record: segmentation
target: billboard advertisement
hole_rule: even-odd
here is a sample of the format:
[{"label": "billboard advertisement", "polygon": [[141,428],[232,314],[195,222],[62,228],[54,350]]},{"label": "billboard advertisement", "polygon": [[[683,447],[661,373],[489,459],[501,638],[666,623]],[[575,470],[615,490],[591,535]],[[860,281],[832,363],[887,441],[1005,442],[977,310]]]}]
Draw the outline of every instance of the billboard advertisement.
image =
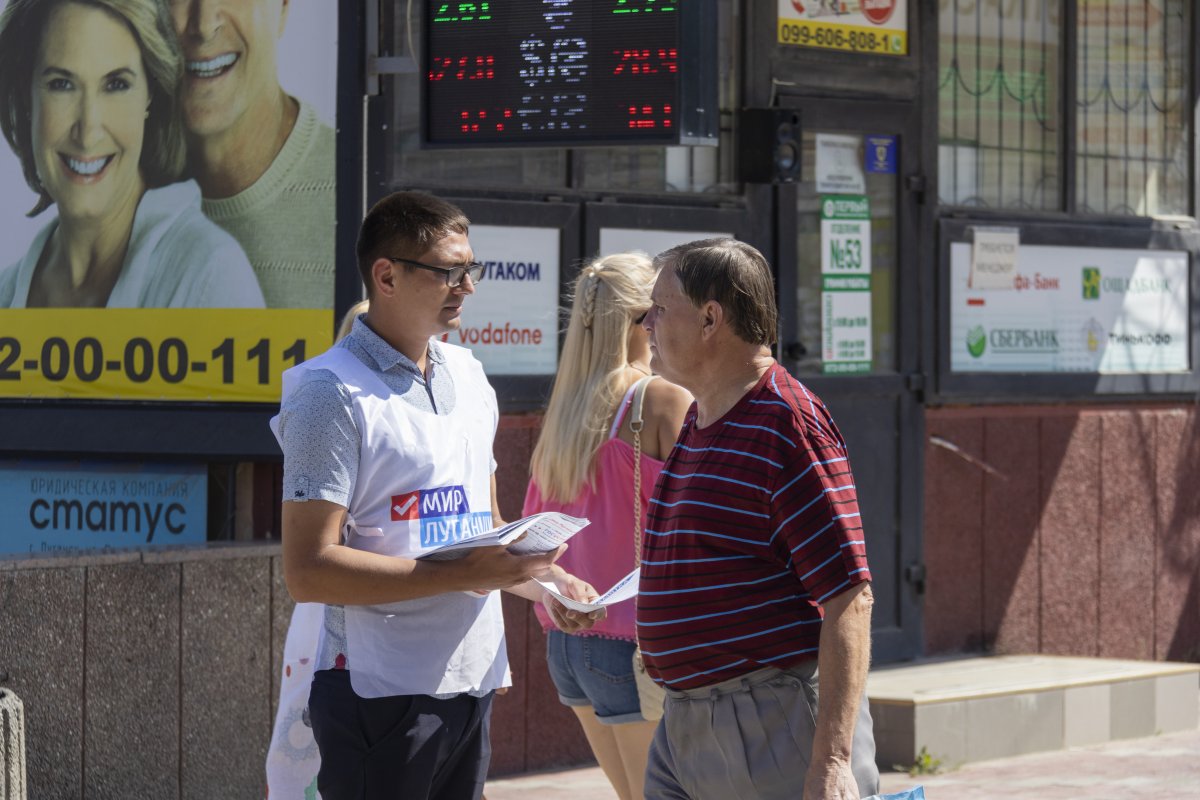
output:
[{"label": "billboard advertisement", "polygon": [[1011,279],[1004,285],[971,283],[972,245],[964,242],[951,244],[951,294],[950,367],[953,372],[1033,372],[1044,373],[1087,372],[1108,374],[1182,373],[1190,370],[1189,257],[1187,252],[1102,248],[1018,245],[1012,254]]},{"label": "billboard advertisement", "polygon": [[0,397],[277,402],[282,369],[328,347],[331,339],[334,292],[335,196],[336,4],[277,0],[94,0],[86,5],[55,0],[0,0],[0,127],[6,144],[0,147]]}]

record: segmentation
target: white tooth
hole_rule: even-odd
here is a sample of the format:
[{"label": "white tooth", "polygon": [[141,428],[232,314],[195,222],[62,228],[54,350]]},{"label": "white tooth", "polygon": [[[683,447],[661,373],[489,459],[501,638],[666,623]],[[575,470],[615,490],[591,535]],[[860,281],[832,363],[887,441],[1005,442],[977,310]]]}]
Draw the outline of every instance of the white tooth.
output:
[{"label": "white tooth", "polygon": [[202,61],[190,61],[186,62],[186,68],[190,73],[197,74],[203,77],[211,77],[217,74],[223,69],[233,64],[237,59],[237,55],[233,53],[229,53]]},{"label": "white tooth", "polygon": [[108,162],[107,158],[96,159],[91,161],[84,161],[67,157],[68,165],[72,171],[85,175],[94,175],[99,173],[105,167]]}]

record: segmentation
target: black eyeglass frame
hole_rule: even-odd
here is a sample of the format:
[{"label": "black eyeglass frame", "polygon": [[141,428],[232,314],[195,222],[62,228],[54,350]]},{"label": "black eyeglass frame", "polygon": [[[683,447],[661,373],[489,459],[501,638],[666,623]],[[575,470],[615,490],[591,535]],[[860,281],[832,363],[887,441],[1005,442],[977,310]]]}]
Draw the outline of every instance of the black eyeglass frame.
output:
[{"label": "black eyeglass frame", "polygon": [[486,265],[480,262],[471,262],[466,265],[458,265],[449,268],[436,266],[409,259],[394,257],[387,257],[390,262],[401,263],[431,271],[444,274],[447,287],[455,288],[462,284],[463,279],[469,275],[474,285],[481,280]]}]

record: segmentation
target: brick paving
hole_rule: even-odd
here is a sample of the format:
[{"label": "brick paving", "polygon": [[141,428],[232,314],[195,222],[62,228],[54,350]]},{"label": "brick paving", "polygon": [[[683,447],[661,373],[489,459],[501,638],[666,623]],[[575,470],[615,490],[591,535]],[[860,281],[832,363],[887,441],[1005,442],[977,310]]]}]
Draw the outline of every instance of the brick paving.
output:
[{"label": "brick paving", "polygon": [[[890,772],[882,775],[882,792],[896,792],[919,783],[925,787],[927,800],[1110,800],[1200,800],[1200,730],[1139,739],[1116,741],[1098,745],[968,764],[944,774],[912,777],[904,773]],[[616,800],[599,767],[584,768],[508,777],[487,783],[486,800]]]}]

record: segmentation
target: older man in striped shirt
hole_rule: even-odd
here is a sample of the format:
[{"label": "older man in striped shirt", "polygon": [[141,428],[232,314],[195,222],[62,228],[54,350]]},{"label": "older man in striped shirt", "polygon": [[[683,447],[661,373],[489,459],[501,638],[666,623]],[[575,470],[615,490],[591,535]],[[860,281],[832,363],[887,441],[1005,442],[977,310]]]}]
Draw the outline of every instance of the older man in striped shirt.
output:
[{"label": "older man in striped shirt", "polygon": [[666,712],[651,749],[645,790],[649,800],[767,799],[852,800],[878,791],[872,730],[863,688],[869,663],[872,596],[861,521],[845,443],[823,403],[770,357],[778,317],[770,267],[757,249],[731,239],[710,239],[682,245],[657,256],[661,272],[652,293],[653,305],[645,319],[655,371],[692,392],[696,399],[657,484],[645,531],[637,615],[639,641],[649,674],[667,689]]}]

